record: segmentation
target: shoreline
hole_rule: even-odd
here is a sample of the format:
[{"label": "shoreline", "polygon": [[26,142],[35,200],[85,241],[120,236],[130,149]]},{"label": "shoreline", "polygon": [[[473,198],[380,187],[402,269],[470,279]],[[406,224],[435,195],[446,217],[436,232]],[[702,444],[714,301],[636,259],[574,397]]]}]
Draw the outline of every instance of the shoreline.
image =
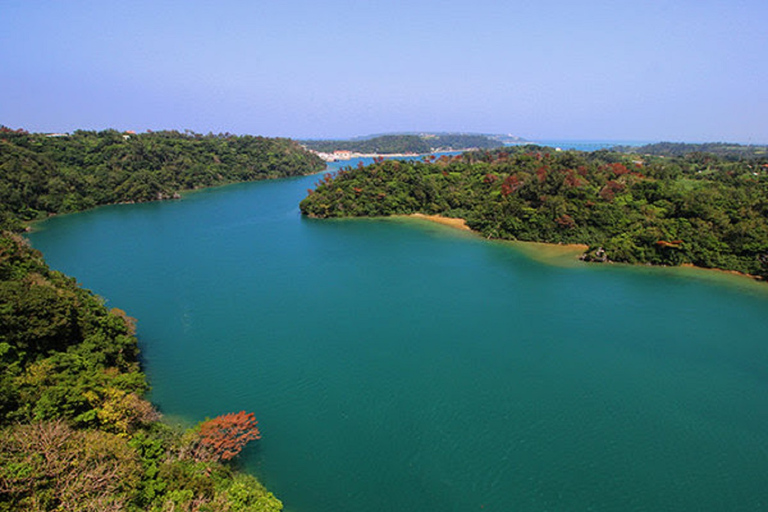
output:
[{"label": "shoreline", "polygon": [[454,218],[437,215],[430,215],[419,213],[415,213],[413,214],[403,216],[406,217],[415,218],[425,220],[447,226],[464,231],[473,232],[467,224],[465,219],[461,218]]},{"label": "shoreline", "polygon": [[[547,264],[570,267],[581,264],[580,256],[585,253],[589,246],[585,244],[566,244],[496,239],[486,239],[490,241],[511,245],[528,257]],[[479,237],[480,233],[471,229],[463,218],[446,217],[441,215],[431,215],[420,213],[412,213],[414,214],[390,216],[393,218],[417,219],[442,225],[454,229],[473,234]]]},{"label": "shoreline", "polygon": [[[545,263],[570,266],[581,263],[580,256],[584,254],[590,246],[586,244],[567,244],[497,239],[491,240],[511,244],[527,256]],[[671,266],[621,263],[622,262],[605,262],[611,264],[627,265],[631,267],[643,267],[663,269],[672,269],[700,271],[718,275],[747,279],[753,282],[762,283],[768,281],[760,276],[727,269],[700,267],[688,262],[677,266]],[[455,218],[438,215],[430,215],[419,213],[395,216],[403,218],[413,218],[432,222],[463,231],[479,234],[471,229],[463,218]]]},{"label": "shoreline", "polygon": [[528,257],[537,261],[553,265],[564,267],[573,267],[588,264],[581,259],[590,246],[584,244],[570,244],[539,242],[512,240],[498,240],[513,246]]},{"label": "shoreline", "polygon": [[[761,276],[746,273],[734,270],[715,268],[700,267],[695,265],[691,263],[684,263],[678,266],[682,268],[697,270],[714,272],[717,273],[730,275],[736,277],[748,278],[754,281],[758,282],[765,281]],[[673,266],[668,268],[674,268]]]},{"label": "shoreline", "polygon": [[347,155],[340,157],[332,153],[320,152],[313,150],[309,150],[327,163],[350,161],[359,158],[383,158],[387,159],[396,158],[413,158],[434,155],[451,153],[460,154],[466,152],[478,150],[480,148],[464,148],[462,149],[455,149],[431,151],[427,153],[365,153],[351,152]]},{"label": "shoreline", "polygon": [[175,190],[171,195],[167,195],[149,200],[112,202],[112,203],[97,204],[81,210],[62,212],[50,212],[44,217],[23,221],[22,224],[23,229],[22,234],[34,232],[42,229],[37,225],[53,218],[63,216],[88,212],[99,208],[115,206],[125,206],[172,201],[182,201],[186,196],[197,193],[230,186],[256,183],[270,181],[292,179],[298,179],[306,177],[318,175],[329,172],[326,161],[326,166],[321,170],[314,172],[292,176],[268,177],[242,181],[235,181],[215,184],[211,185]]}]

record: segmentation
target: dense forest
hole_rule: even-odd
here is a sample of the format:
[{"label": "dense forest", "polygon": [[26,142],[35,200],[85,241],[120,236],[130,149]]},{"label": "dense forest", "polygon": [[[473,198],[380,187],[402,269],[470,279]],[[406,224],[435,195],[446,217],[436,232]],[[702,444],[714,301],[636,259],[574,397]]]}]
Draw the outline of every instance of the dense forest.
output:
[{"label": "dense forest", "polygon": [[118,309],[108,310],[99,298],[78,286],[74,279],[48,268],[41,255],[16,233],[28,222],[54,213],[77,211],[103,204],[166,199],[182,190],[234,182],[305,174],[322,170],[324,163],[291,140],[168,132],[149,133],[139,135],[114,131],[84,132],[55,137],[2,128],[0,138],[0,511],[30,510],[279,511],[283,505],[253,477],[236,471],[227,464],[248,442],[261,437],[253,414],[233,413],[214,418],[186,431],[163,424],[153,406],[143,398],[148,386],[140,367],[133,319]]},{"label": "dense forest", "polygon": [[345,150],[365,154],[425,154],[440,150],[444,151],[470,149],[468,148],[487,149],[501,147],[503,143],[486,135],[468,134],[406,134],[404,135],[385,135],[364,139],[342,140],[310,140],[302,141],[303,145],[309,149],[317,151],[330,153],[339,150]]},{"label": "dense forest", "polygon": [[0,127],[0,227],[19,227],[18,221],[29,221],[55,213],[67,213],[107,204],[148,201],[178,197],[180,191],[238,182],[302,175],[321,171],[325,165],[318,157],[291,140],[226,134],[208,135],[170,131],[137,134],[114,131],[77,131],[70,135],[32,134]]},{"label": "dense forest", "polygon": [[634,153],[642,155],[669,156],[684,156],[696,153],[705,153],[713,155],[729,160],[768,158],[768,146],[760,145],[743,145],[731,143],[682,143],[661,142],[640,146],[617,146],[612,150],[628,153]]},{"label": "dense forest", "polygon": [[468,152],[458,156],[429,157],[419,161],[377,160],[373,165],[342,169],[335,176],[327,175],[300,205],[303,214],[323,218],[423,213],[465,218],[470,228],[489,238],[556,243],[578,243],[590,246],[584,257],[588,260],[668,265],[691,264],[707,268],[729,269],[755,275],[768,276],[768,158],[733,160],[696,152],[682,157],[662,157],[605,151],[592,152],[560,151],[538,146],[523,146],[490,151]]}]

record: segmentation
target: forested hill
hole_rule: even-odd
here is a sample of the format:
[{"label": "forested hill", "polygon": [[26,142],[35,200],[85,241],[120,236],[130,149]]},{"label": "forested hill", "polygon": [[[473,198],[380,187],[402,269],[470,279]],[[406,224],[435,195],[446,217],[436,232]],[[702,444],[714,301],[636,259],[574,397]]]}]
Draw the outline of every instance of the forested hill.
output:
[{"label": "forested hill", "polygon": [[278,512],[283,504],[252,476],[237,472],[226,464],[248,441],[260,437],[253,414],[235,413],[211,419],[184,433],[160,422],[152,405],[143,398],[148,386],[141,370],[133,320],[120,310],[107,310],[102,300],[78,286],[74,279],[48,268],[40,253],[30,248],[24,239],[8,230],[21,230],[23,223],[52,213],[76,211],[102,204],[172,198],[178,191],[233,182],[307,174],[324,169],[323,161],[291,140],[165,132],[141,134],[79,131],[62,137],[32,134],[0,128],[0,510],[197,510]]},{"label": "forested hill", "polygon": [[490,238],[557,243],[582,243],[590,247],[585,259],[668,265],[688,263],[703,267],[729,269],[751,274],[768,275],[768,158],[732,162],[710,154],[695,153],[685,157],[652,157],[602,151],[591,153],[559,151],[534,145],[484,152],[470,152],[454,157],[428,158],[422,161],[380,161],[365,167],[343,169],[333,177],[327,176],[300,205],[304,214],[317,217],[379,216],[419,213],[465,218],[471,228]]},{"label": "forested hill", "polygon": [[239,436],[245,433],[237,428],[244,425],[252,440],[259,433],[245,421],[232,424],[231,419],[249,419],[244,414],[224,416],[202,423],[200,427],[183,433],[157,421],[159,415],[143,397],[148,385],[140,369],[134,320],[118,309],[108,310],[100,299],[77,285],[75,280],[48,268],[39,252],[31,249],[19,235],[5,233],[0,239],[0,511],[49,510],[116,511],[202,510],[278,512],[282,504],[252,476],[237,473],[224,463],[233,451],[228,438],[217,436],[216,427],[226,420],[226,431]]},{"label": "forested hill", "polygon": [[319,152],[350,151],[365,154],[403,154],[407,153],[424,154],[439,150],[461,150],[470,148],[485,149],[490,149],[503,146],[502,142],[486,135],[468,134],[403,134],[399,135],[384,135],[364,139],[342,140],[309,140],[301,141],[305,147]]},{"label": "forested hill", "polygon": [[743,145],[731,143],[682,143],[660,142],[641,146],[618,146],[613,150],[629,153],[633,153],[641,155],[670,156],[686,156],[694,153],[711,154],[728,160],[749,159],[763,159],[768,158],[768,146],[762,145]]},{"label": "forested hill", "polygon": [[32,134],[0,127],[0,227],[8,227],[16,220],[32,220],[49,214],[80,211],[94,206],[115,203],[148,201],[175,197],[180,191],[237,182],[302,175],[320,171],[325,165],[318,157],[291,140],[264,137],[184,133],[169,131],[136,134],[111,130],[99,131],[77,131],[70,135]]}]

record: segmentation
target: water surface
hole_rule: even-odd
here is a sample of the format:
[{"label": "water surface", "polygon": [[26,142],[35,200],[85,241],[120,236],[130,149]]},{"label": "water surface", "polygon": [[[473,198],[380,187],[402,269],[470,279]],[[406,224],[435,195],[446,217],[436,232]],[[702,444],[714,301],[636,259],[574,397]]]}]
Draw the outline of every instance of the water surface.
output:
[{"label": "water surface", "polygon": [[321,221],[301,218],[297,204],[318,177],[228,186],[187,195],[182,201],[111,207],[51,219],[30,237],[52,266],[77,277],[80,282],[139,319],[139,336],[154,401],[167,416],[190,424],[228,411],[255,411],[264,437],[242,459],[294,512],[383,511],[686,511],[759,510],[768,508],[768,293],[750,283],[705,274],[586,264],[567,267],[542,264],[504,243],[488,242],[470,234],[421,221],[401,220]]}]

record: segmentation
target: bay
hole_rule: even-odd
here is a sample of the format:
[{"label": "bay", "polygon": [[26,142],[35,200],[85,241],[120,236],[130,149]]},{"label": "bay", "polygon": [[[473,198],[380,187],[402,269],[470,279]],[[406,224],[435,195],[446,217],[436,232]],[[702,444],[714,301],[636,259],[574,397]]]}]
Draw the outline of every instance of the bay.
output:
[{"label": "bay", "polygon": [[412,219],[317,220],[301,218],[297,205],[318,176],[224,187],[187,194],[182,201],[113,206],[45,221],[29,238],[49,262],[137,318],[144,365],[153,387],[152,398],[169,420],[188,425],[229,411],[255,411],[264,437],[245,452],[240,464],[256,474],[295,512],[356,511],[533,511],[758,510],[768,507],[768,292],[758,284],[714,273],[587,264],[550,265],[506,243],[489,242],[471,234]]}]

